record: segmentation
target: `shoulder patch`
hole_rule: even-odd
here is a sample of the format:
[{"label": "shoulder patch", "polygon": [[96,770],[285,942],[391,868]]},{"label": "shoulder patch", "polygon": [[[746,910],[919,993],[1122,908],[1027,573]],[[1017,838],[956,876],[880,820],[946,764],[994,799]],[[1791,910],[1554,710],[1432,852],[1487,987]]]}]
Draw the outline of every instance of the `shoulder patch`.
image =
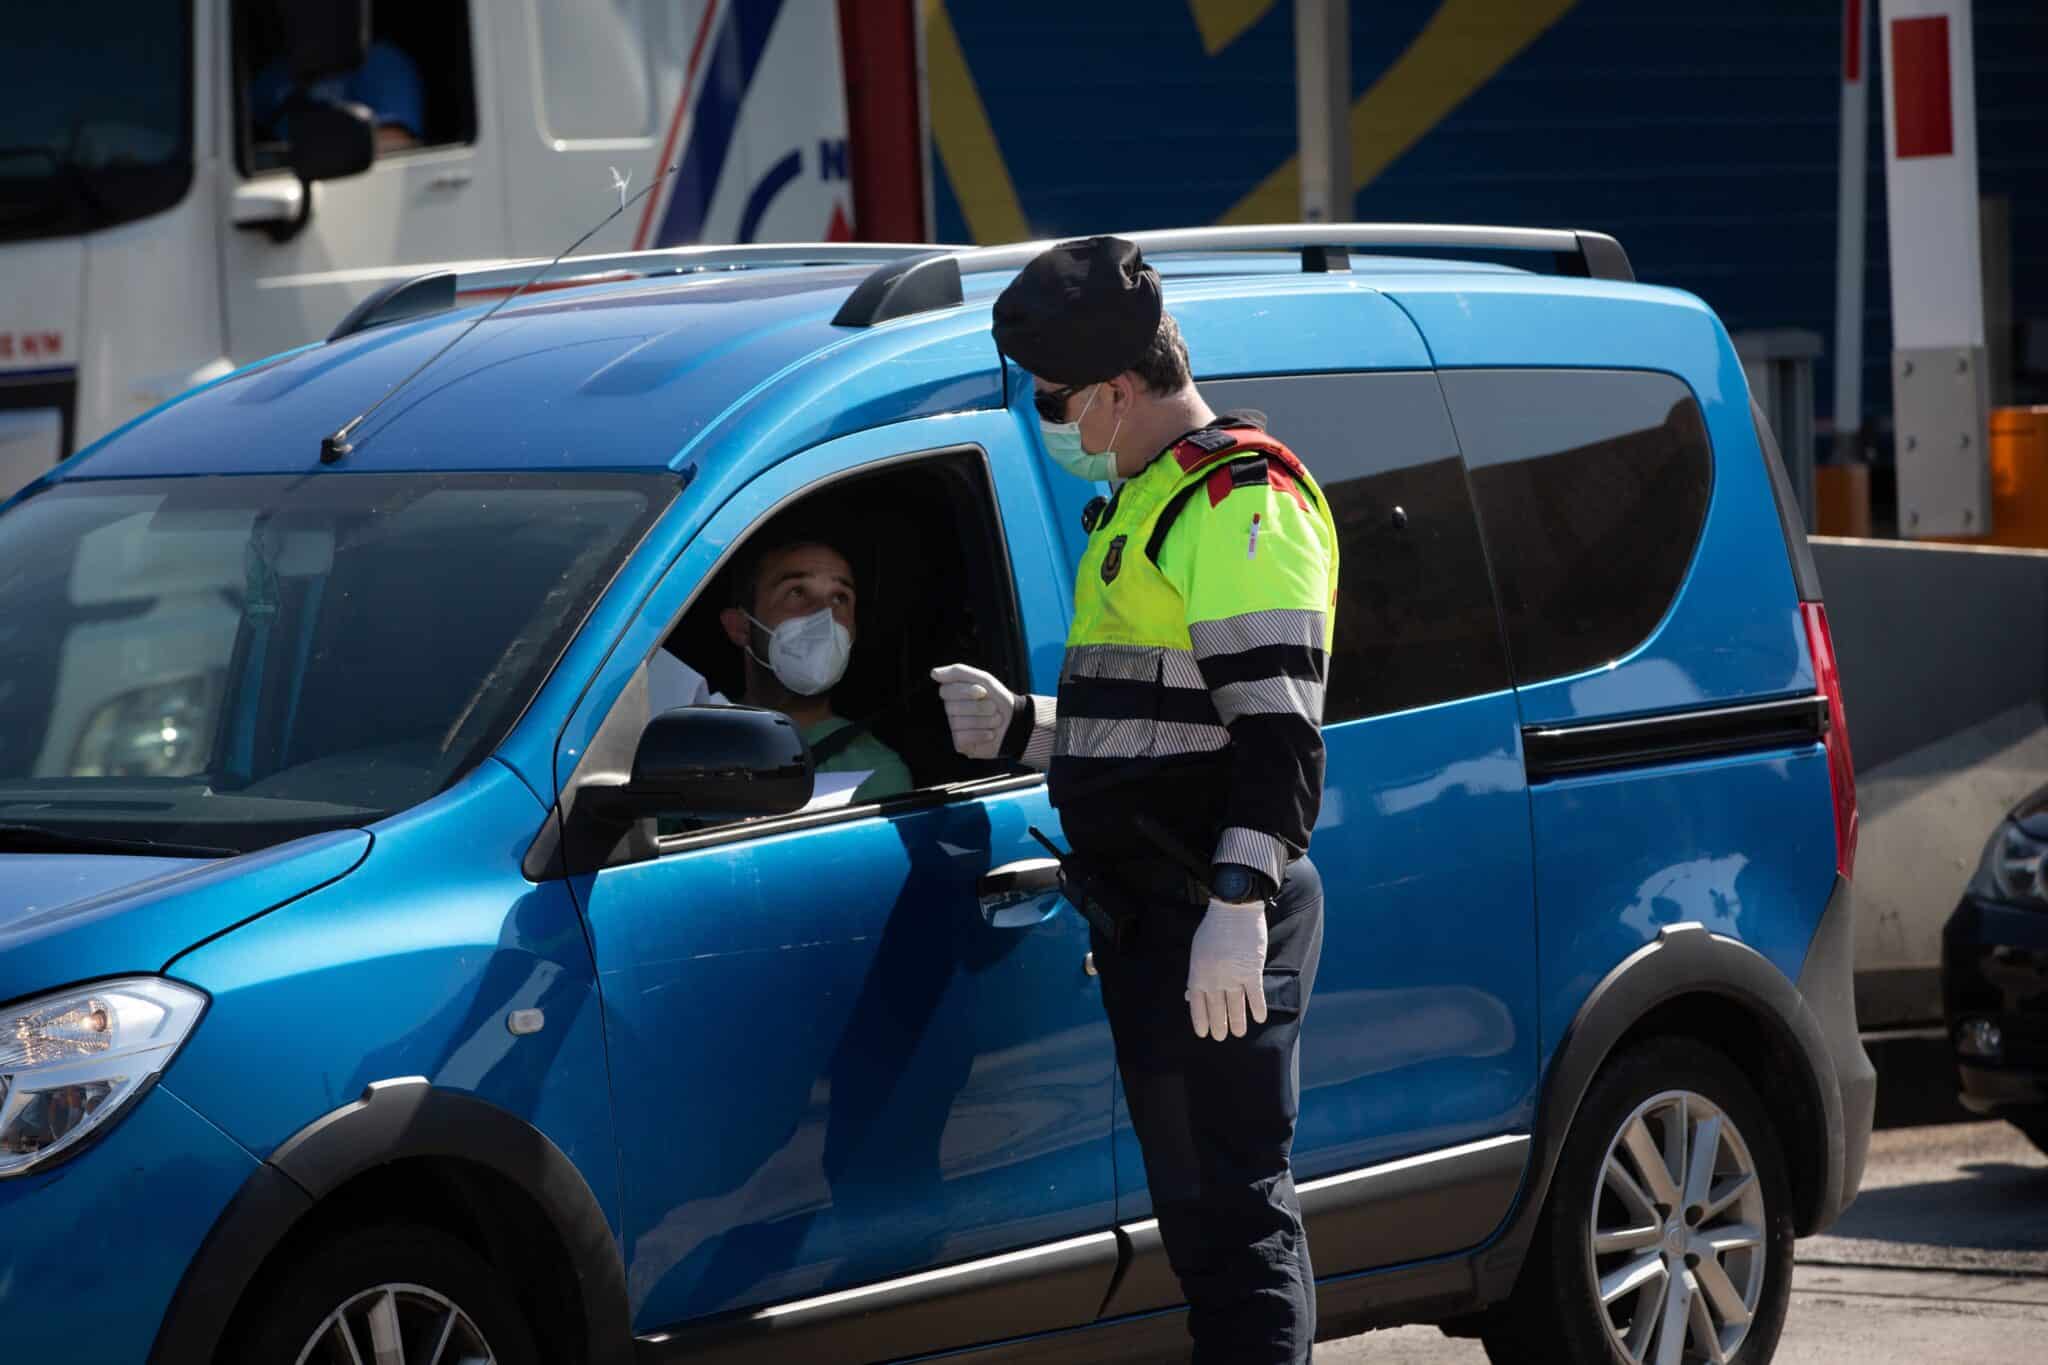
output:
[{"label": "shoulder patch", "polygon": [[1262,434],[1253,429],[1241,428],[1205,428],[1192,433],[1175,444],[1173,454],[1183,474],[1195,473],[1227,452],[1243,446],[1248,438],[1256,438]]}]

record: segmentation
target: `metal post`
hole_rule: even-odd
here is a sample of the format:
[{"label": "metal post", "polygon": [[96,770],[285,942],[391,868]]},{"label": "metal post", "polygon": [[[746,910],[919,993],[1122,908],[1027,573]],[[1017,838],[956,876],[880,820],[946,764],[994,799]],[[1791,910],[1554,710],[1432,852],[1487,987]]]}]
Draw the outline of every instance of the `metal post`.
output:
[{"label": "metal post", "polygon": [[1350,78],[1348,0],[1294,0],[1301,218],[1305,222],[1347,221],[1354,216],[1351,211]]},{"label": "metal post", "polygon": [[1861,453],[1865,254],[1867,203],[1868,44],[1869,26],[1864,0],[1843,0],[1844,38],[1842,65],[1840,152],[1838,179],[1838,239],[1833,414],[1836,458],[1846,460]]},{"label": "metal post", "polygon": [[1993,408],[2013,403],[2011,199],[2004,195],[1986,195],[1980,201],[1980,235],[1983,275],[1988,387]]},{"label": "metal post", "polygon": [[1993,530],[1987,453],[1989,407],[1980,240],[1971,0],[1882,0],[1887,202],[1894,350],[1892,358],[1899,529],[1905,536],[1982,535]]}]

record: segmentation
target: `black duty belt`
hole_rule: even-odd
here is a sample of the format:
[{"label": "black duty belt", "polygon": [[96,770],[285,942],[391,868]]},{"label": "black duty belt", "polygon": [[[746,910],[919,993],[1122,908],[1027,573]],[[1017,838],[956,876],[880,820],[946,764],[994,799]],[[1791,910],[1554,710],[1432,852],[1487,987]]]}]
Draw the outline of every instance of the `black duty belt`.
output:
[{"label": "black duty belt", "polygon": [[1125,859],[1098,859],[1094,861],[1104,874],[1134,896],[1149,901],[1161,900],[1199,906],[1208,904],[1209,896],[1205,888],[1182,866],[1167,858],[1140,857]]}]

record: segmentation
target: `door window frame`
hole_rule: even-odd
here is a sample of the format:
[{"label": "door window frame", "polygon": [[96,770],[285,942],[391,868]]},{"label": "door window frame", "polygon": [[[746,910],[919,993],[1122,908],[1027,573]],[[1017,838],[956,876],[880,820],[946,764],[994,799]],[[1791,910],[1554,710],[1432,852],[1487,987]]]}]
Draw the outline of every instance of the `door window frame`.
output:
[{"label": "door window frame", "polygon": [[[681,605],[669,617],[636,668],[642,671],[751,539],[780,515],[837,485],[922,462],[962,456],[972,457],[984,520],[995,535],[986,545],[997,573],[997,600],[991,604],[1007,618],[996,632],[1012,674],[1028,678],[1029,649],[994,468],[988,449],[980,441],[962,441],[920,448],[852,463],[789,491],[755,514],[698,576]],[[606,862],[606,867],[658,860],[679,853],[835,825],[879,815],[889,816],[1044,785],[1044,773],[1011,771],[943,783],[872,801],[730,823],[705,829],[658,836],[647,842],[652,856],[637,856],[637,851]],[[730,503],[709,515],[690,543],[716,533],[715,524]],[[635,690],[629,687],[609,710],[599,729],[609,727],[619,707],[629,704]],[[584,782],[582,761],[564,786],[564,798]],[[621,852],[633,848],[637,841],[623,842]],[[977,543],[964,537],[963,548]]]},{"label": "door window frame", "polygon": [[[267,165],[257,165],[257,148],[252,93],[257,72],[250,67],[251,56],[242,13],[255,0],[234,0],[227,8],[228,123],[236,174],[243,182],[294,178],[290,166],[283,161]],[[484,92],[478,70],[480,57],[476,10],[471,0],[456,0],[462,7],[468,110],[463,126],[468,136],[440,142],[422,141],[414,147],[377,151],[365,174],[374,173],[377,167],[431,154],[468,153],[482,141]],[[421,66],[423,96],[431,78]],[[422,65],[416,55],[408,52],[417,65]]]}]

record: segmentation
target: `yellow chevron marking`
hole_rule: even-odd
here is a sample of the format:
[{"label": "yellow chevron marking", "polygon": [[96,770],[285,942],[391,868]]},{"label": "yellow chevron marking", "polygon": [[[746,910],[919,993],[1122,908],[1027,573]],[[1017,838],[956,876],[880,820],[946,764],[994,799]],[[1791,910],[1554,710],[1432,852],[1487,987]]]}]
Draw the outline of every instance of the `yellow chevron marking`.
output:
[{"label": "yellow chevron marking", "polygon": [[1031,237],[1013,182],[943,0],[920,0],[925,39],[931,130],[938,158],[952,186],[973,240],[979,243],[1022,241]]},{"label": "yellow chevron marking", "polygon": [[[1445,0],[1414,41],[1352,106],[1350,121],[1352,191],[1365,187],[1456,107],[1573,7],[1577,0]],[[1218,220],[1226,224],[1294,221],[1300,214],[1299,159],[1291,157]]]},{"label": "yellow chevron marking", "polygon": [[1213,57],[1269,12],[1277,0],[1187,0],[1207,54]]}]

